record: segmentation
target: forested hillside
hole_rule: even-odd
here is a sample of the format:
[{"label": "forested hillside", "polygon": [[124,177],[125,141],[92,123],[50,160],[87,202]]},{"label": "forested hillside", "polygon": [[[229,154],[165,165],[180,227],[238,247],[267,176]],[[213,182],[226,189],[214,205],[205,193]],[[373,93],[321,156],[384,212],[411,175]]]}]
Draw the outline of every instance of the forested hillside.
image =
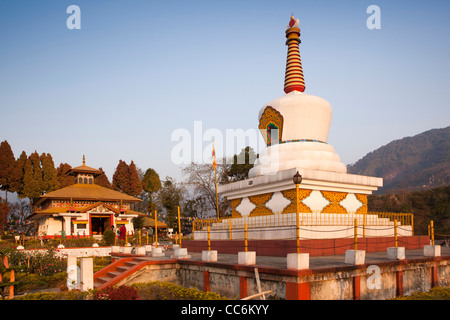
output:
[{"label": "forested hillside", "polygon": [[414,136],[392,141],[388,144],[368,154],[354,164],[348,167],[349,173],[371,176],[382,177],[384,186],[380,189],[378,193],[384,193],[395,190],[419,190],[448,185],[450,184],[450,126],[442,129],[433,129]]}]

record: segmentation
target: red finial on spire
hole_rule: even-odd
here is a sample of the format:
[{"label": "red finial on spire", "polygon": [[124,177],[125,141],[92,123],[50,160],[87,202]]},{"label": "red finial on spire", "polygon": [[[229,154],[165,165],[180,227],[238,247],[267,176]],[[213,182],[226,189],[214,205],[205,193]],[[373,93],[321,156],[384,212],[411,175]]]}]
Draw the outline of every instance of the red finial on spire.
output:
[{"label": "red finial on spire", "polygon": [[289,23],[289,27],[293,27],[295,23],[294,15],[293,17],[292,15],[290,22]]}]

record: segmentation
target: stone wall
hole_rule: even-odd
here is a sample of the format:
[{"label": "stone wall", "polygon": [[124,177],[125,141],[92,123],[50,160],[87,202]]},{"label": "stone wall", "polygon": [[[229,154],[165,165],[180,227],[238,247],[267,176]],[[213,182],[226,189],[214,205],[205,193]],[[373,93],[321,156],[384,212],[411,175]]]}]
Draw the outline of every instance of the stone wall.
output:
[{"label": "stone wall", "polygon": [[[324,268],[300,271],[270,267],[258,267],[262,291],[273,291],[270,295],[289,300],[307,299],[316,300],[344,300],[361,299],[366,300],[389,299],[419,291],[426,291],[435,286],[450,286],[450,256],[445,257],[423,258],[419,259],[383,262],[376,265],[366,265]],[[232,299],[246,297],[258,292],[256,282],[254,266],[206,262],[190,260],[167,260],[163,265],[156,261],[148,261],[146,266],[131,276],[122,280],[120,284],[151,281],[155,280],[168,281],[187,287],[195,287],[205,291],[213,291]]]},{"label": "stone wall", "polygon": [[[109,246],[107,247],[91,247],[69,248],[60,248],[56,249],[56,256],[65,258],[69,255],[74,255],[78,257],[91,257],[95,256],[99,257],[104,256],[110,256],[111,251],[111,247]],[[29,249],[21,251],[29,254],[38,253],[43,253],[47,252],[47,249]]]}]

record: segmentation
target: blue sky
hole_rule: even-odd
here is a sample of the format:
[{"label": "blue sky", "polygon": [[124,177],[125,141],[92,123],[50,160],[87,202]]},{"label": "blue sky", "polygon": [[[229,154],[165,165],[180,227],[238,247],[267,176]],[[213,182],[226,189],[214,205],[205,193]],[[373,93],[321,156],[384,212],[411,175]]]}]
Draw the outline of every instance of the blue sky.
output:
[{"label": "blue sky", "polygon": [[[284,32],[292,12],[299,19],[302,32],[300,48],[307,92],[330,101],[333,108],[333,118],[328,141],[346,164],[353,163],[371,151],[396,139],[449,125],[450,113],[448,104],[450,43],[450,1],[444,1],[228,1],[91,1],[75,0],[43,1],[1,0],[0,8],[0,141],[8,140],[17,158],[24,149],[29,154],[35,151],[51,153],[56,166],[63,162],[76,166],[81,164],[83,153],[89,166],[103,167],[110,179],[119,160],[134,161],[141,169],[154,168],[163,179],[167,176],[182,180],[181,169],[171,161],[171,151],[177,143],[171,140],[171,134],[181,127],[193,133],[194,121],[202,121],[202,129],[257,129],[258,112],[264,104],[283,95],[286,50]],[[368,30],[366,8],[373,3],[381,8],[381,30]],[[69,30],[66,25],[68,5],[77,4],[81,10],[81,30]],[[203,147],[207,148],[210,143],[205,141]]]}]

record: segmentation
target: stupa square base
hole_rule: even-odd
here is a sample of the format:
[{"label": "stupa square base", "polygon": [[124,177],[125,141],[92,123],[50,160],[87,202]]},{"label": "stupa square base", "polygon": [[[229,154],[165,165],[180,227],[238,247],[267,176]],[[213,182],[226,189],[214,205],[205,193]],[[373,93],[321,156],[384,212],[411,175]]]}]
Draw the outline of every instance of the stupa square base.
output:
[{"label": "stupa square base", "polygon": [[162,248],[158,247],[153,247],[155,248],[152,248],[151,256],[154,257],[161,257],[165,256],[165,253],[162,252]]},{"label": "stupa square base", "polygon": [[365,251],[363,250],[347,250],[345,254],[345,262],[346,264],[357,265],[361,265],[365,264]]},{"label": "stupa square base", "polygon": [[216,262],[217,260],[217,250],[203,250],[202,253],[202,261],[212,262]]},{"label": "stupa square base", "polygon": [[441,246],[439,245],[428,245],[424,246],[424,256],[429,257],[434,257],[441,256]]},{"label": "stupa square base", "polygon": [[388,248],[387,249],[387,258],[390,260],[404,260],[405,258],[405,247],[390,247]]},{"label": "stupa square base", "polygon": [[300,270],[309,269],[309,254],[307,253],[291,253],[287,255],[287,268],[290,269]]},{"label": "stupa square base", "polygon": [[247,265],[252,265],[256,264],[256,252],[254,251],[247,251],[245,252],[239,252],[238,255],[238,264]]}]

